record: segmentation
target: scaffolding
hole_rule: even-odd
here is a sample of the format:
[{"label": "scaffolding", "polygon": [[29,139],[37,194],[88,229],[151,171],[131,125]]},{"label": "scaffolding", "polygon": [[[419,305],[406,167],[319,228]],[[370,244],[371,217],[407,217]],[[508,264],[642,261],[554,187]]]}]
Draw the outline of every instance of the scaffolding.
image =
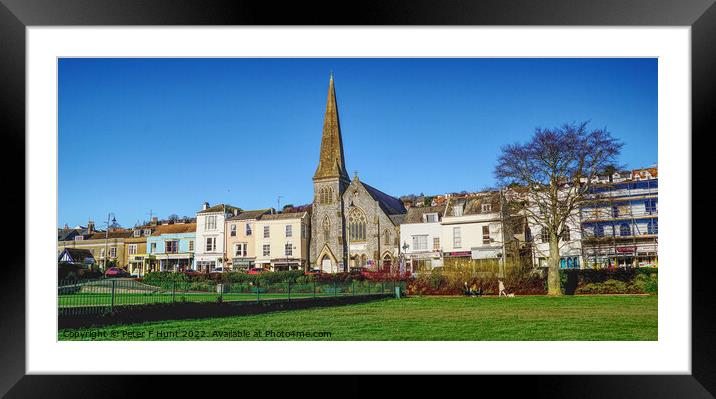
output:
[{"label": "scaffolding", "polygon": [[639,171],[635,171],[628,178],[610,179],[594,185],[587,205],[580,210],[582,241],[582,257],[587,267],[595,268],[612,267],[656,267],[658,263],[658,179],[649,175],[645,178],[640,177]]}]

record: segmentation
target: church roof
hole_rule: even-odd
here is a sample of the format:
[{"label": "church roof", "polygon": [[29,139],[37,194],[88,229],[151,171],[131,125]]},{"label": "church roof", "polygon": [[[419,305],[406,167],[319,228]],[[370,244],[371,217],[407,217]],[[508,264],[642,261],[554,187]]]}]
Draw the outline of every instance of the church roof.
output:
[{"label": "church roof", "polygon": [[361,181],[360,183],[364,186],[366,190],[371,196],[374,200],[378,201],[380,205],[383,210],[387,215],[404,214],[407,212],[401,201],[397,198],[391,196]]},{"label": "church roof", "polygon": [[341,178],[347,181],[348,177],[345,168],[342,140],[333,76],[331,73],[329,85],[328,95],[324,120],[320,152],[319,164],[314,175],[314,180],[325,178]]}]

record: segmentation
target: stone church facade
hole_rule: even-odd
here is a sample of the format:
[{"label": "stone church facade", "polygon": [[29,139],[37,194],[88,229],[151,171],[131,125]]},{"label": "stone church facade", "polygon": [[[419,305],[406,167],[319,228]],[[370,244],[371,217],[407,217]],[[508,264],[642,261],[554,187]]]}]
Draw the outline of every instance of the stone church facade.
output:
[{"label": "stone church facade", "polygon": [[312,268],[318,268],[325,272],[339,272],[348,271],[350,267],[367,267],[371,269],[396,270],[399,250],[399,225],[406,212],[401,201],[362,182],[356,175],[351,182],[346,171],[343,150],[342,138],[333,76],[330,76],[328,96],[322,134],[319,163],[313,178],[314,190],[314,199],[312,208],[310,262]]}]

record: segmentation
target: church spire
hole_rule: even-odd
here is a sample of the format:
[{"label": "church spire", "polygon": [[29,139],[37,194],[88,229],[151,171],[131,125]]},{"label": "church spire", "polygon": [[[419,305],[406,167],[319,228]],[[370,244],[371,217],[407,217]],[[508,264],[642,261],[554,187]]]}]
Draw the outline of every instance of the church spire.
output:
[{"label": "church spire", "polygon": [[319,163],[313,179],[332,178],[340,178],[345,181],[349,181],[345,168],[342,140],[334,84],[333,73],[331,72],[329,83],[329,88],[323,127]]}]

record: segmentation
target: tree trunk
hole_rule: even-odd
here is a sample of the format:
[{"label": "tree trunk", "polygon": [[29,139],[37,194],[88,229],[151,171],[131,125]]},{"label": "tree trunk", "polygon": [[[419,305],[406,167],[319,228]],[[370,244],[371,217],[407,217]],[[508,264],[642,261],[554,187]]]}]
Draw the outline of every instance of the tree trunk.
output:
[{"label": "tree trunk", "polygon": [[553,296],[560,296],[562,295],[559,271],[560,260],[559,247],[559,239],[556,233],[550,233],[550,255],[548,261],[548,295]]}]

